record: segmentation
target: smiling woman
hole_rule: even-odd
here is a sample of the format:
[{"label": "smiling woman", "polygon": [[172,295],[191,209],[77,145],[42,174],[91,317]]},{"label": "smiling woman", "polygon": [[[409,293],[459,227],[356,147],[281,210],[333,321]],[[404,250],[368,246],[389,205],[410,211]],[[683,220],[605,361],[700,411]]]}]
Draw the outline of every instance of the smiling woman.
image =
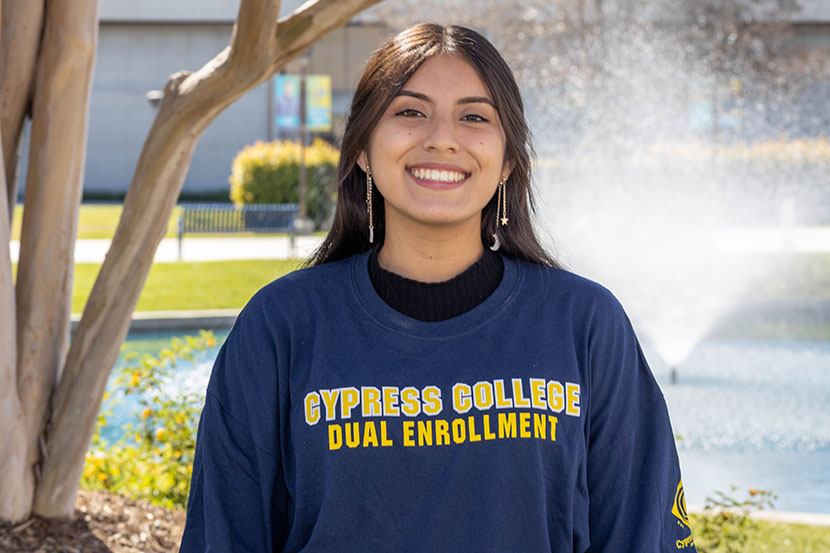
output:
[{"label": "smiling woman", "polygon": [[[386,231],[379,259],[382,266],[422,281],[440,281],[449,279],[482,255],[480,233],[482,210],[494,196],[498,182],[508,180],[513,163],[505,159],[505,136],[498,113],[487,88],[473,67],[462,58],[452,55],[438,55],[427,60],[394,98],[374,129],[367,148],[360,154],[358,162],[367,174],[371,171],[376,185],[384,200]],[[456,259],[442,267],[434,267],[419,260],[429,248],[426,243],[441,243],[444,250],[455,253]]]},{"label": "smiling woman", "polygon": [[337,182],[338,202],[331,232],[305,267],[262,288],[244,308],[215,361],[201,420],[182,551],[473,551],[638,552],[693,551],[673,434],[664,401],[622,307],[606,288],[562,269],[540,246],[531,224],[530,145],[520,92],[509,68],[489,41],[469,28],[423,24],[404,31],[377,49],[358,84],[344,135]]},{"label": "smiling woman", "polygon": [[[482,253],[481,244],[491,246],[498,235],[502,253],[541,265],[560,266],[541,246],[531,223],[535,195],[530,185],[531,143],[520,92],[507,64],[493,46],[477,32],[462,28],[423,24],[408,29],[379,49],[369,62],[355,92],[343,141],[338,176],[338,203],[331,231],[309,264],[318,264],[340,259],[378,247],[387,266],[401,267],[406,262],[411,276],[432,281],[444,280],[442,276],[458,274]],[[410,235],[430,242],[437,230],[446,237],[461,230],[450,211],[459,207],[461,196],[469,196],[467,230],[473,229],[475,217],[481,222],[476,233],[462,232],[465,243],[445,243],[441,256],[414,251],[400,256],[390,256],[399,243],[387,230],[386,209],[404,210],[409,219],[403,230]],[[412,210],[430,218],[437,226],[418,224]],[[458,186],[450,179],[450,170],[463,175]],[[367,168],[379,193],[370,194]],[[427,205],[409,204],[401,199],[421,198]],[[469,217],[469,205],[480,203],[479,212]],[[390,205],[386,193],[404,196]],[[502,177],[506,177],[501,196],[495,193]],[[416,194],[407,184],[429,189]],[[374,227],[375,242],[369,242],[369,225]],[[448,170],[447,179],[441,177],[441,170]],[[402,258],[392,264],[391,257]]]}]

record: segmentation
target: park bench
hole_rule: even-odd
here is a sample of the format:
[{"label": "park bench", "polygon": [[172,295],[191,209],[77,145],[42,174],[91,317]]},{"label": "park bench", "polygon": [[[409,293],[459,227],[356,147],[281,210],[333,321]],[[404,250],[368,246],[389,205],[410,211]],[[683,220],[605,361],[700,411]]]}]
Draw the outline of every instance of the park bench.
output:
[{"label": "park bench", "polygon": [[184,234],[283,233],[289,233],[292,250],[294,245],[295,228],[294,224],[299,208],[298,204],[264,204],[242,205],[215,203],[202,203],[200,204],[180,204],[181,210],[178,221],[178,255],[180,261],[182,256],[182,243]]}]

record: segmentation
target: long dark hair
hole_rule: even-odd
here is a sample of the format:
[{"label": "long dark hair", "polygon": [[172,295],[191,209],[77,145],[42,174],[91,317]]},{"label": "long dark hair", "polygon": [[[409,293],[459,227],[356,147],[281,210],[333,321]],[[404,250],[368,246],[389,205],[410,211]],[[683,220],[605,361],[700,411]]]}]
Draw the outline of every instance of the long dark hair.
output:
[{"label": "long dark hair", "polygon": [[[519,88],[508,65],[490,42],[476,31],[456,25],[445,27],[431,22],[410,27],[386,42],[371,57],[357,86],[345,129],[336,183],[338,195],[333,224],[325,240],[305,264],[316,265],[345,258],[370,249],[366,195],[366,174],[356,163],[361,152],[369,142],[371,133],[393,99],[426,59],[441,54],[457,55],[472,65],[491,93],[506,136],[505,159],[513,161],[514,167],[506,186],[507,212],[510,224],[497,228],[502,253],[543,265],[560,266],[540,244],[532,225],[531,216],[535,211],[531,182],[531,156],[533,151]],[[489,245],[496,230],[497,198],[495,194],[482,211],[481,235],[483,244]],[[375,241],[381,243],[385,235],[384,200],[375,187],[372,204]]]}]

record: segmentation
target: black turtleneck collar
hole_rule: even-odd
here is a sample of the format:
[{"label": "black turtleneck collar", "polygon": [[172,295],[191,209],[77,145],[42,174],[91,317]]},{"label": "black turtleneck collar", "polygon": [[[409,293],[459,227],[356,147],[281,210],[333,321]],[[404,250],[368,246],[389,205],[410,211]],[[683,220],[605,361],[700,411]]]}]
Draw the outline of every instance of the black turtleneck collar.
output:
[{"label": "black turtleneck collar", "polygon": [[369,275],[376,292],[390,307],[407,316],[426,322],[442,321],[463,314],[483,302],[498,286],[503,276],[504,266],[502,258],[496,253],[486,248],[482,257],[461,273],[447,281],[435,283],[427,283],[409,279],[381,268],[378,261],[378,249],[374,250],[369,258]]}]

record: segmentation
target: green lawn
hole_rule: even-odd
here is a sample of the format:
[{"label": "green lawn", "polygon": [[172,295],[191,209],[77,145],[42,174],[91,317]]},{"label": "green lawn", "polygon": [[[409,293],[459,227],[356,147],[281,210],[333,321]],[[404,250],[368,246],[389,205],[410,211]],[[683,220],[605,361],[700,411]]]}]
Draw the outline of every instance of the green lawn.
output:
[{"label": "green lawn", "polygon": [[[259,288],[298,267],[300,260],[247,260],[243,261],[232,261],[181,263],[156,263],[152,266],[137,306],[136,311],[217,309],[230,308],[241,309]],[[81,313],[100,267],[98,264],[76,264],[72,308],[72,313]]]},{"label": "green lawn", "polygon": [[[121,204],[84,204],[80,207],[77,239],[111,239],[114,235],[122,210]],[[15,208],[11,235],[13,240],[19,240],[24,206],[18,205]],[[168,223],[166,237],[177,237],[177,222],[180,209],[176,207]]]},{"label": "green lawn", "polygon": [[[748,539],[744,547],[740,551],[755,553],[823,553],[830,552],[830,527],[822,526],[813,526],[798,524],[777,523],[765,521],[749,521],[746,534]],[[698,553],[714,553],[713,551],[698,544]],[[694,536],[695,521],[702,515],[691,515],[691,524]]]},{"label": "green lawn", "polygon": [[747,551],[751,551],[755,553],[823,553],[830,552],[830,527],[813,526],[794,524],[773,523],[764,521],[758,521],[758,529],[750,535]]},{"label": "green lawn", "polygon": [[[241,309],[259,288],[298,267],[301,260],[248,260],[244,261],[230,261],[187,263],[157,263],[152,266],[137,306],[138,311],[220,309]],[[73,290],[72,313],[81,313],[100,268],[99,264],[76,264]],[[16,273],[16,265],[12,268]]]}]

